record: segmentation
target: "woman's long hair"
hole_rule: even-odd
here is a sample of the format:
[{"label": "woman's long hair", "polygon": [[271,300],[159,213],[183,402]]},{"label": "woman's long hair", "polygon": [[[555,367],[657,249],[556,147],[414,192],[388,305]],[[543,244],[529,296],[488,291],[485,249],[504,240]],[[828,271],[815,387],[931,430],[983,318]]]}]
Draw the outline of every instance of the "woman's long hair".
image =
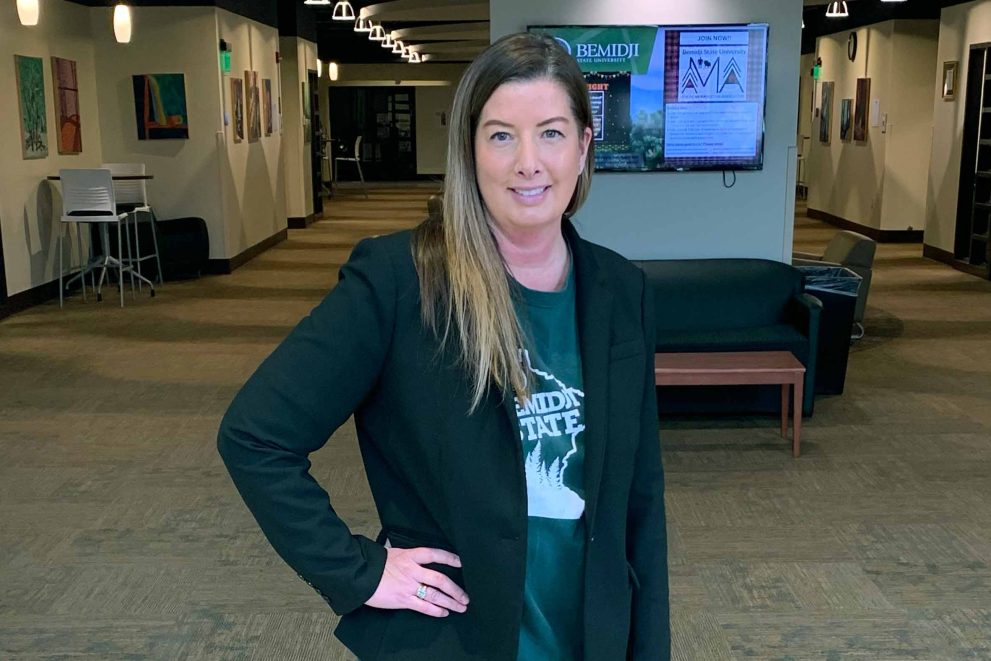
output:
[{"label": "woman's long hair", "polygon": [[[504,391],[511,390],[523,400],[529,395],[519,355],[525,336],[513,306],[508,269],[499,251],[491,229],[476,178],[474,143],[482,108],[496,89],[505,83],[548,78],[558,83],[568,95],[579,132],[592,127],[592,114],[585,82],[577,62],[551,36],[522,33],[500,38],[473,61],[464,74],[455,94],[450,121],[442,216],[432,216],[414,231],[413,256],[419,277],[423,323],[440,338],[442,345],[451,340],[452,328],[460,347],[460,358],[472,381],[472,411],[481,403],[491,380]],[[590,143],[584,165],[566,211],[569,216],[579,209],[588,195],[594,162],[594,149]]]}]

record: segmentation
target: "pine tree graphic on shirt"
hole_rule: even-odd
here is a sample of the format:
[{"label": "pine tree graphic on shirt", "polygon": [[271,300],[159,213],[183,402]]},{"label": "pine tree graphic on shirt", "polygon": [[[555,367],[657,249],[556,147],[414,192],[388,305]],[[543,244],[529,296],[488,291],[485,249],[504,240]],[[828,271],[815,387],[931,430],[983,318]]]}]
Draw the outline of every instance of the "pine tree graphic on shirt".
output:
[{"label": "pine tree graphic on shirt", "polygon": [[[528,351],[522,349],[521,356],[532,397],[524,404],[517,400],[516,408],[525,456],[524,466],[527,484],[528,516],[555,519],[579,519],[584,511],[585,503],[582,497],[565,484],[570,459],[578,450],[578,437],[585,429],[582,413],[583,392],[566,384],[550,373],[541,370],[532,365]],[[532,449],[526,449],[535,441]]]}]

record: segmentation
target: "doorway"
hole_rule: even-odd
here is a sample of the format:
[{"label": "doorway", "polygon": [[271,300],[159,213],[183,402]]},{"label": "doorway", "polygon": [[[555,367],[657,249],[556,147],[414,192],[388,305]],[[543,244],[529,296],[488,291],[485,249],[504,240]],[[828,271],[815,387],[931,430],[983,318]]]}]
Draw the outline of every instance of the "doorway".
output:
[{"label": "doorway", "polygon": [[322,216],[323,210],[322,181],[322,168],[324,149],[324,143],[326,136],[322,125],[319,102],[319,80],[315,71],[307,70],[310,99],[312,135],[310,142],[311,174],[312,178],[312,193],[314,214],[318,218]]},{"label": "doorway", "polygon": [[351,156],[357,136],[362,136],[361,154],[362,166],[366,180],[390,181],[416,180],[415,105],[415,87],[331,87],[330,92],[330,120],[335,156]]},{"label": "doorway", "polygon": [[979,44],[971,47],[969,55],[965,103],[965,115],[961,159],[960,182],[954,248],[955,258],[986,278],[991,277],[991,243],[988,238],[991,227],[991,62],[989,58],[991,44]]}]

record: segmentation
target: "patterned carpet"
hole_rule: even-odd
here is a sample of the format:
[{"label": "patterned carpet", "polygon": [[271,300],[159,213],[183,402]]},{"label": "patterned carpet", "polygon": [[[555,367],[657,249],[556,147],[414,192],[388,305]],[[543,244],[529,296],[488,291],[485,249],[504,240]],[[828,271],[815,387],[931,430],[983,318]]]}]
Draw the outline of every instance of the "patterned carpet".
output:
[{"label": "patterned carpet", "polygon": [[[55,301],[0,321],[0,658],[340,659],[349,657],[331,633],[336,620],[321,600],[274,555],[238,498],[214,450],[215,430],[228,401],[258,363],[335,282],[337,269],[358,238],[414,225],[423,216],[429,188],[372,188],[370,200],[346,190],[330,201],[328,218],[300,231],[231,275],[165,285],[154,298],[127,299],[125,308],[72,298],[61,312]],[[991,284],[921,258],[919,245],[881,245],[868,309],[866,338],[853,347],[845,395],[820,398],[803,431],[803,456],[792,460],[773,417],[685,418],[661,421],[667,469],[675,659],[991,659],[991,303]],[[375,516],[351,427],[348,423],[314,459],[314,472],[356,532],[377,533]],[[804,216],[800,208],[796,223],[796,250],[819,249],[836,230]]]}]

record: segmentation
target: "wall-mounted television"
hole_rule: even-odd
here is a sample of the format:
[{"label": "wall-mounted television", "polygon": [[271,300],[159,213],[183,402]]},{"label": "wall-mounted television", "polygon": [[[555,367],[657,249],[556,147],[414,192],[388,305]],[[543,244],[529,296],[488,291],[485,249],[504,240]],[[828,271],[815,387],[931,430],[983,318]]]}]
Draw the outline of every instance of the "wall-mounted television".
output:
[{"label": "wall-mounted television", "polygon": [[645,26],[529,26],[529,31],[551,34],[578,62],[586,79],[593,111],[596,170],[631,172],[705,170],[762,170],[767,69],[768,24],[748,24]]}]

